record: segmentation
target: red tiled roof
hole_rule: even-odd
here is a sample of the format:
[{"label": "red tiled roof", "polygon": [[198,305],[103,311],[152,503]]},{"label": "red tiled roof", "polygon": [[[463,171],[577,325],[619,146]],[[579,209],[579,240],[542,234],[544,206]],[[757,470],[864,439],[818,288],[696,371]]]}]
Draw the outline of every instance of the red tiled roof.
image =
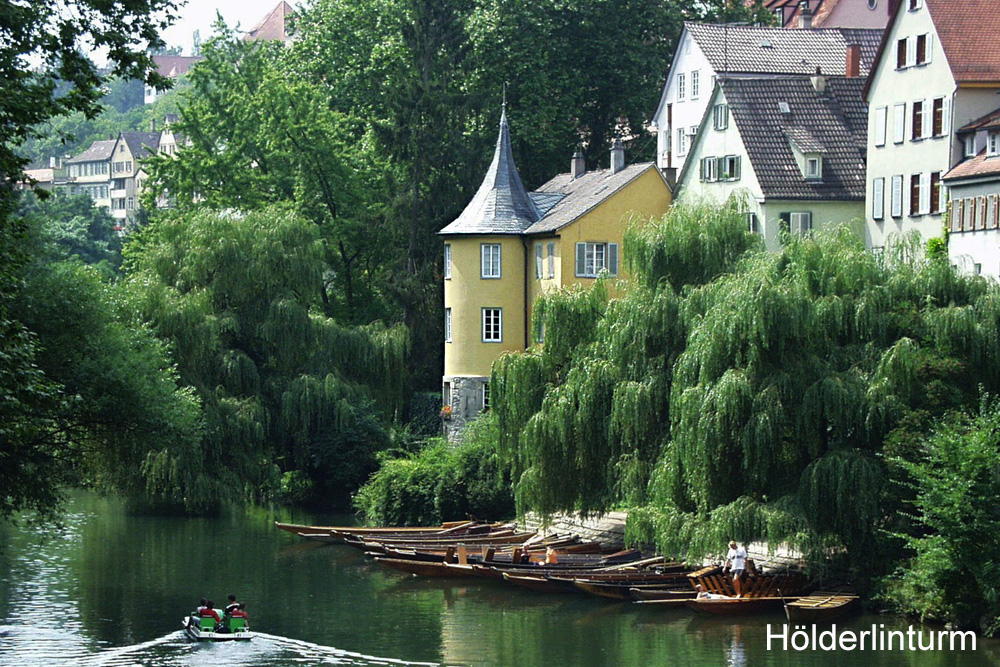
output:
[{"label": "red tiled roof", "polygon": [[940,42],[946,54],[953,75],[958,84],[989,83],[1000,83],[1000,38],[1000,12],[994,3],[985,3],[980,0],[924,0],[934,22]]},{"label": "red tiled roof", "polygon": [[1000,157],[995,156],[987,157],[985,148],[978,155],[965,161],[960,163],[950,170],[943,178],[943,180],[954,180],[979,176],[1000,175]]},{"label": "red tiled roof", "polygon": [[288,37],[286,27],[286,17],[294,12],[291,7],[286,1],[282,0],[274,9],[252,28],[248,32],[244,38],[248,40],[269,40],[286,41]]},{"label": "red tiled roof", "polygon": [[193,64],[204,59],[199,56],[154,55],[153,60],[159,74],[167,78],[175,78],[186,73]]}]

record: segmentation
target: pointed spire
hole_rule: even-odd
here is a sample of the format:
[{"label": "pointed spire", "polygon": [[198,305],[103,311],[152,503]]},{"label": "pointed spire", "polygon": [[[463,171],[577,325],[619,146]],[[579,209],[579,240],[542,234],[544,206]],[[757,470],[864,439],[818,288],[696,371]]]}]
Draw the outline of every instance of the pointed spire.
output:
[{"label": "pointed spire", "polygon": [[505,86],[499,132],[493,160],[478,191],[458,218],[441,230],[440,234],[520,234],[541,217],[541,213],[529,196],[521,180],[513,158],[508,121],[506,117],[506,90]]}]

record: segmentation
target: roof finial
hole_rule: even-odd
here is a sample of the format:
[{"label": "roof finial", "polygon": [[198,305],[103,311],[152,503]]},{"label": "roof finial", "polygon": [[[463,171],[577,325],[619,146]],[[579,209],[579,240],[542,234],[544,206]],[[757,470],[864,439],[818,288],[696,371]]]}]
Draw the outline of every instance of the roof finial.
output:
[{"label": "roof finial", "polygon": [[505,82],[503,83],[502,104],[502,111],[505,115],[506,109],[506,97],[507,83]]}]

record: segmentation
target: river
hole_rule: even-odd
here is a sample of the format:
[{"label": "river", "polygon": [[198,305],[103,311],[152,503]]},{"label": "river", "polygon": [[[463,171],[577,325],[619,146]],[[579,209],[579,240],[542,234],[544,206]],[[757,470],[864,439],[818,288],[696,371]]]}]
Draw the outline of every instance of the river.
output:
[{"label": "river", "polygon": [[[257,510],[216,519],[151,518],[128,516],[119,502],[87,494],[74,494],[63,531],[45,537],[24,526],[0,525],[0,666],[249,665],[259,666],[431,664],[528,667],[662,665],[829,665],[972,666],[1000,664],[1000,642],[979,639],[975,650],[830,652],[783,650],[776,638],[768,650],[767,634],[782,629],[782,615],[733,620],[698,617],[685,610],[663,610],[575,595],[551,596],[512,588],[501,582],[473,580],[423,580],[386,570],[349,547],[309,542],[272,528],[274,519],[303,523],[345,522],[345,518],[284,513],[278,516]],[[249,643],[194,644],[179,631],[181,618],[204,595],[221,604],[231,592],[246,603],[256,638]],[[908,629],[904,620],[860,615],[838,626],[859,631],[880,624],[886,629]]]}]

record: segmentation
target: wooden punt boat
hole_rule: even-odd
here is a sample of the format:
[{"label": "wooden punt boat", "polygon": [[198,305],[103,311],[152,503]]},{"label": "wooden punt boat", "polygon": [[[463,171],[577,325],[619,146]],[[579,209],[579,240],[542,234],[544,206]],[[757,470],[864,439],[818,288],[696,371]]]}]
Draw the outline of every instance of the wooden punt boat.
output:
[{"label": "wooden punt boat", "polygon": [[410,574],[427,577],[446,577],[467,576],[458,570],[449,568],[447,563],[441,562],[414,561],[377,556],[373,559],[379,563],[393,569]]},{"label": "wooden punt boat", "polygon": [[785,600],[780,597],[758,597],[750,598],[718,597],[716,598],[698,598],[685,600],[684,604],[689,608],[697,612],[725,616],[732,616],[753,614],[774,611],[780,611]]},{"label": "wooden punt boat", "polygon": [[528,532],[498,531],[487,535],[466,535],[441,537],[436,539],[418,538],[406,539],[408,538],[396,539],[366,538],[356,541],[348,540],[347,544],[368,550],[374,551],[388,547],[397,548],[429,549],[455,547],[462,544],[468,547],[476,547],[493,545],[522,544],[536,533]]},{"label": "wooden punt boat", "polygon": [[[477,522],[461,521],[447,522],[435,527],[384,527],[322,526],[284,523],[275,521],[275,525],[278,529],[295,534],[304,533],[328,533],[332,531],[341,531],[354,534],[384,534],[401,533],[405,534],[428,533],[439,533],[445,530],[449,530],[476,523]],[[494,524],[479,524],[483,525],[496,525]]]},{"label": "wooden punt boat", "polygon": [[852,611],[857,606],[859,599],[857,595],[847,593],[827,592],[817,592],[812,595],[801,597],[796,600],[787,601],[784,606],[786,616],[791,623],[819,623],[831,621]]},{"label": "wooden punt boat", "polygon": [[570,593],[574,592],[574,588],[562,582],[552,580],[542,575],[515,574],[508,572],[503,572],[502,576],[504,580],[519,587],[540,592],[551,593]]},{"label": "wooden punt boat", "polygon": [[691,588],[672,588],[652,586],[646,586],[638,585],[628,589],[630,599],[634,601],[643,603],[665,601],[681,601],[695,597],[697,592]]},{"label": "wooden punt boat", "polygon": [[[652,590],[665,591],[665,583],[639,584],[628,582],[604,581],[584,579],[573,581],[573,585],[583,592],[605,598],[625,601],[633,599],[631,591],[641,590],[647,585]],[[688,586],[687,588],[678,588],[671,591],[680,599],[694,598],[696,592]]]},{"label": "wooden punt boat", "polygon": [[747,573],[741,581],[741,590],[737,591],[731,575],[724,573],[720,567],[714,566],[700,569],[688,575],[694,589],[700,585],[708,593],[735,598],[738,593],[744,598],[755,598],[774,597],[780,599],[782,595],[796,598],[806,591],[809,582],[801,573],[793,572],[770,574],[757,574]]}]

